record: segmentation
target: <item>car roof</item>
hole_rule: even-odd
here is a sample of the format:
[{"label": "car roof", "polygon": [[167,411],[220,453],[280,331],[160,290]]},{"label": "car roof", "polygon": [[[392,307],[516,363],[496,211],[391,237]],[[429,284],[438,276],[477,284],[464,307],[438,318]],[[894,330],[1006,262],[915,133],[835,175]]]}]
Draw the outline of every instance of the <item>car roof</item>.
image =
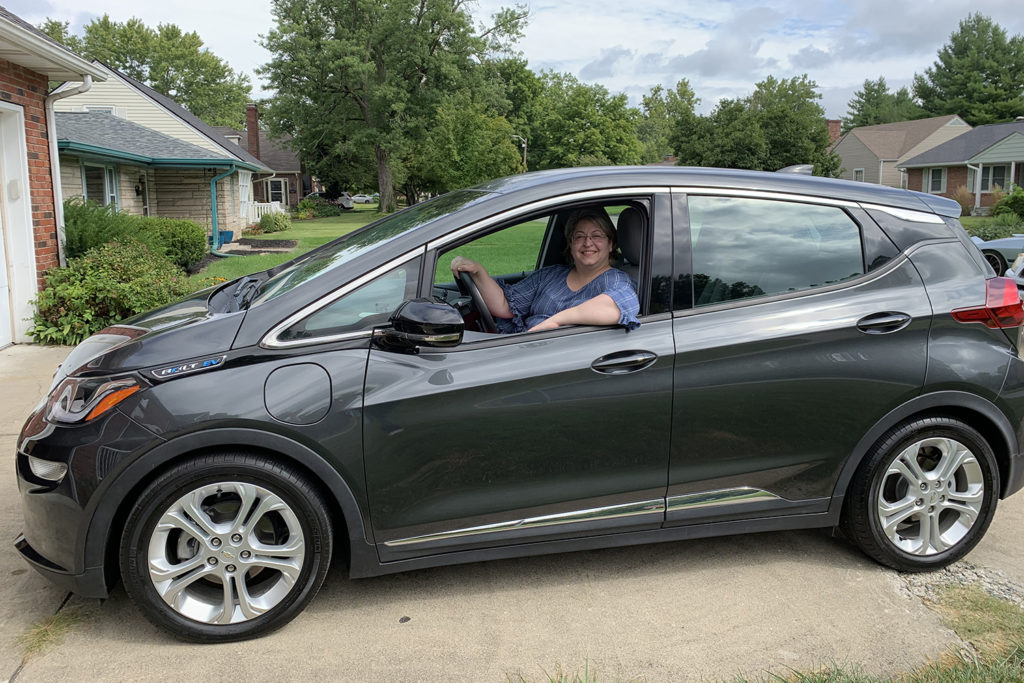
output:
[{"label": "car roof", "polygon": [[816,196],[849,201],[880,204],[956,217],[961,215],[961,207],[953,200],[940,196],[860,182],[789,173],[697,167],[635,166],[612,166],[557,169],[526,173],[494,180],[478,185],[472,189],[501,194],[544,188],[549,191],[553,185],[565,184],[568,188],[574,185],[593,187],[597,184],[626,187],[633,186],[658,186],[758,190]]}]

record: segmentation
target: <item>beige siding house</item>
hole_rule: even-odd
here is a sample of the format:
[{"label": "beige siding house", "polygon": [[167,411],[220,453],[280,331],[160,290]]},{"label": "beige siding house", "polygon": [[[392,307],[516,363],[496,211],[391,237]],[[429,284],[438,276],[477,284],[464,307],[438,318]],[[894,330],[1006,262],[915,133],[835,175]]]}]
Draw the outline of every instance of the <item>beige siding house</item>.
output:
[{"label": "beige siding house", "polygon": [[833,148],[843,161],[841,178],[896,187],[907,187],[907,175],[899,166],[907,160],[971,130],[971,126],[954,114],[940,117],[859,127],[849,131],[837,141]]},{"label": "beige siding house", "polygon": [[[191,219],[206,227],[212,236],[214,228],[239,234],[248,221],[248,205],[252,197],[253,179],[274,174],[268,166],[163,95],[105,65],[94,62],[108,77],[77,100],[59,102],[57,127],[62,167],[61,182],[66,197],[79,196],[106,205],[111,203],[127,213]],[[62,84],[56,92],[77,86],[71,82]]]},{"label": "beige siding house", "polygon": [[901,165],[908,173],[910,189],[950,196],[961,186],[973,193],[975,213],[984,213],[995,201],[995,189],[1007,190],[1013,185],[1021,185],[1024,165],[1024,120],[1005,123],[978,126],[961,136],[909,158]]}]

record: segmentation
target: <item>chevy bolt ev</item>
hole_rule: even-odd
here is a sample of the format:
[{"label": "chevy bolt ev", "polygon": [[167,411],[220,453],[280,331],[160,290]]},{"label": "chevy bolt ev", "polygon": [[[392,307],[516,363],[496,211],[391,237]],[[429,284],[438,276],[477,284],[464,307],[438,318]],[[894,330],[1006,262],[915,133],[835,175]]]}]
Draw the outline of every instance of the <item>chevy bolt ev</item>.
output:
[{"label": "chevy bolt ev", "polygon": [[[675,168],[594,168],[531,173],[448,194],[387,217],[280,266],[219,286],[99,332],[72,351],[20,435],[16,464],[26,524],[16,548],[31,565],[57,584],[87,597],[104,597],[118,579],[149,620],[182,639],[207,642],[257,637],[288,622],[314,597],[331,564],[355,578],[468,561],[770,530],[837,526],[872,559],[904,571],[937,569],[967,554],[983,536],[1001,499],[1020,489],[1024,371],[1018,334],[1024,313],[1015,283],[995,275],[959,224],[959,205],[940,197],[858,183],[787,174]],[[454,282],[448,265],[455,254],[468,254],[509,283],[564,260],[566,216],[582,206],[604,209],[616,223],[621,268],[635,281],[641,307],[639,328],[572,326],[536,333],[498,334],[471,280]]]}]

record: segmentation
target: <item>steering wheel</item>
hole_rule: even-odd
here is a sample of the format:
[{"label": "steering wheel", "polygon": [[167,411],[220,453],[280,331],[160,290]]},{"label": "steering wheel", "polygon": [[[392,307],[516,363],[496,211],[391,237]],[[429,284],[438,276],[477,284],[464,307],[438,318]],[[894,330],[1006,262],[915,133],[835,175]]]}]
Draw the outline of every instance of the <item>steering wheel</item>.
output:
[{"label": "steering wheel", "polygon": [[494,333],[497,331],[494,320],[477,286],[470,273],[465,271],[460,271],[456,282],[461,293],[470,297],[473,307],[478,314],[484,332]]}]

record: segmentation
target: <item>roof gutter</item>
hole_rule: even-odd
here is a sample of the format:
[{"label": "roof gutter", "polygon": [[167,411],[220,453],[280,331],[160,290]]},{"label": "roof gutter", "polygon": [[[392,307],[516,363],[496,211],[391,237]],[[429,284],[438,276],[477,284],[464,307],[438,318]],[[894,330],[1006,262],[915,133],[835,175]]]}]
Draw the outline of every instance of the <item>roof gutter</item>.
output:
[{"label": "roof gutter", "polygon": [[86,92],[92,88],[92,76],[88,74],[82,74],[83,82],[77,87],[48,95],[45,100],[44,107],[48,138],[48,149],[50,165],[52,189],[57,238],[58,265],[62,267],[66,265],[66,259],[64,251],[65,233],[62,190],[60,180],[60,166],[54,112],[54,103],[58,100]]}]

